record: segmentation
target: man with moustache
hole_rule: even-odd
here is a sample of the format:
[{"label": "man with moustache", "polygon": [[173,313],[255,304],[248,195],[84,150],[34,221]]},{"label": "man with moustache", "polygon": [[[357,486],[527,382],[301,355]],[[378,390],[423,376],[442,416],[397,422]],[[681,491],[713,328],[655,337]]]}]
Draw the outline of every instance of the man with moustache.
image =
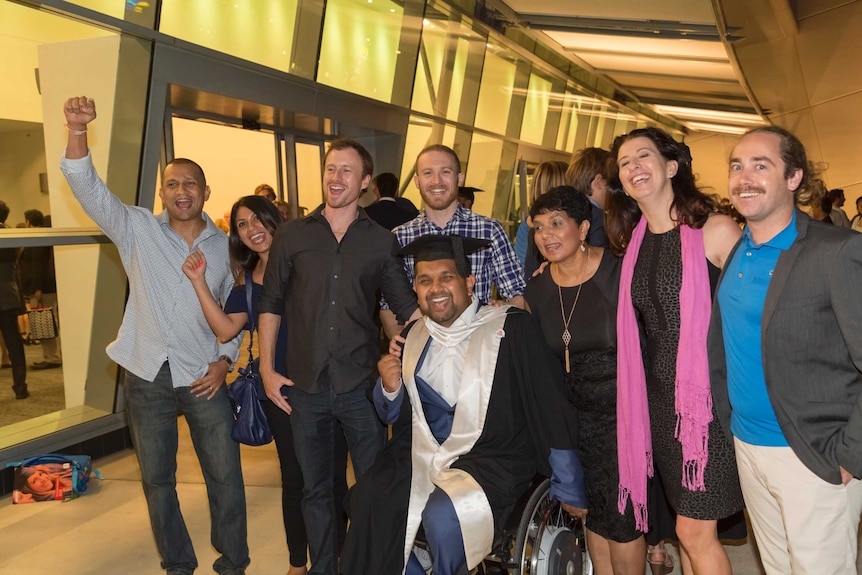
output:
[{"label": "man with moustache", "polygon": [[862,365],[862,302],[858,290],[862,282],[862,237],[849,230],[815,221],[794,206],[797,195],[806,189],[808,163],[803,145],[794,135],[774,125],[752,129],[741,138],[730,156],[729,186],[731,202],[747,222],[744,234],[729,258],[716,293],[709,335],[711,378],[716,411],[726,432],[733,434],[742,490],[766,574],[771,575],[794,573],[840,574],[855,573],[858,527],[862,505]]},{"label": "man with moustache", "polygon": [[109,191],[93,167],[87,140],[88,125],[96,118],[96,102],[85,97],[72,97],[63,104],[69,141],[60,167],[81,207],[116,245],[129,280],[129,297],[119,334],[106,350],[110,358],[125,369],[124,388],[126,413],[140,468],[151,524],[164,569],[171,575],[192,575],[198,564],[176,494],[177,415],[180,410],[184,413],[206,483],[212,524],[211,543],[221,555],[212,566],[217,573],[241,575],[249,563],[245,498],[238,443],[232,440],[233,412],[224,383],[238,349],[240,338],[219,345],[199,305],[189,305],[197,299],[192,285],[181,269],[187,255],[201,249],[208,261],[207,282],[217,300],[225,302],[235,281],[229,266],[228,239],[202,210],[211,193],[199,164],[187,159],[174,159],[163,170],[159,195],[165,210],[157,216],[143,207],[127,206]]},{"label": "man with moustache", "polygon": [[[385,432],[367,395],[376,378],[378,328],[374,321],[377,289],[382,291],[402,322],[420,314],[402,265],[396,256],[398,245],[392,233],[375,224],[357,204],[362,190],[369,184],[374,165],[368,150],[350,138],[333,140],[324,158],[323,186],[325,202],[309,215],[282,224],[274,237],[259,304],[260,366],[268,398],[291,416],[296,452],[304,478],[303,508],[312,565],[309,574],[337,574],[338,541],[335,516],[342,503],[333,497],[333,465],[334,435],[339,424],[346,437],[355,474],[359,478],[371,465],[384,442]],[[274,371],[275,340],[281,320],[287,322],[288,339],[286,365],[287,378]]]},{"label": "man with moustache", "polygon": [[425,573],[411,549],[421,523],[429,546],[435,575],[466,573],[487,555],[514,506],[537,472],[552,474],[551,492],[571,514],[583,516],[587,506],[577,448],[577,418],[567,398],[559,361],[554,361],[535,320],[528,313],[510,306],[481,306],[467,256],[488,246],[491,241],[451,235],[428,235],[411,242],[399,253],[416,257],[414,287],[424,318],[408,326],[402,357],[387,355],[377,364],[381,376],[373,391],[378,414],[385,423],[394,424],[393,437],[369,473],[360,478],[350,497],[350,524],[343,561],[345,575]]},{"label": "man with moustache", "polygon": [[[441,235],[448,234],[492,240],[491,248],[470,255],[471,267],[476,278],[475,291],[481,303],[488,303],[492,298],[492,285],[496,286],[499,296],[509,304],[523,309],[525,283],[522,269],[515,254],[511,241],[498,221],[479,215],[464,207],[457,201],[459,189],[463,184],[465,176],[462,172],[460,160],[453,150],[445,145],[437,144],[424,148],[417,157],[414,183],[419,190],[424,203],[424,211],[414,219],[392,230],[403,247],[421,236],[431,234]],[[380,318],[390,338],[401,330],[384,304]],[[404,257],[404,265],[409,281],[413,282],[413,256]]]}]

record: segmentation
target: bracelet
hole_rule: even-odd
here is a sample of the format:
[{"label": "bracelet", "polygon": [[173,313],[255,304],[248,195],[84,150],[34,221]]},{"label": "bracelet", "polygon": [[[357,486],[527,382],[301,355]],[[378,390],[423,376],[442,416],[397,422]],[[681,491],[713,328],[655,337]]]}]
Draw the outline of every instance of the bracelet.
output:
[{"label": "bracelet", "polygon": [[81,130],[75,130],[69,127],[68,124],[65,124],[65,128],[66,126],[72,134],[76,136],[82,136],[86,134],[87,133],[87,129]]}]

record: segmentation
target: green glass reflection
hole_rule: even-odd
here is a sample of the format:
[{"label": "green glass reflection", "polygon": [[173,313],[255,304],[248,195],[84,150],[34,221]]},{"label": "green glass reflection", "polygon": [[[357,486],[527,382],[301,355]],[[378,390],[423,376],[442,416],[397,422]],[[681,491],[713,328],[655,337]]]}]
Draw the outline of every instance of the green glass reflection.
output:
[{"label": "green glass reflection", "polygon": [[536,74],[531,74],[522,124],[520,138],[525,141],[539,145],[543,145],[543,140],[548,111],[551,99],[552,82]]},{"label": "green glass reflection", "polygon": [[403,11],[399,4],[386,0],[327,0],[317,79],[319,83],[386,102],[391,102],[402,25]]},{"label": "green glass reflection", "polygon": [[442,17],[437,19],[425,18],[423,25],[422,39],[415,77],[412,105],[414,110],[454,120],[461,120],[461,105],[468,105],[469,99],[464,98],[465,82],[467,78],[467,67],[470,53],[484,50],[485,39],[474,33],[469,26]]},{"label": "green glass reflection", "polygon": [[163,0],[159,30],[163,33],[215,50],[285,72],[291,72],[291,47],[294,34],[297,6],[297,0],[233,0],[229,2],[213,2],[209,0]]},{"label": "green glass reflection", "polygon": [[562,103],[561,118],[556,140],[556,148],[570,153],[577,149],[575,145],[579,119],[574,110],[574,95],[570,92],[566,92],[565,96]]},{"label": "green glass reflection", "polygon": [[497,46],[490,46],[486,54],[474,125],[479,128],[499,134],[506,134],[517,70],[516,60],[508,51]]}]

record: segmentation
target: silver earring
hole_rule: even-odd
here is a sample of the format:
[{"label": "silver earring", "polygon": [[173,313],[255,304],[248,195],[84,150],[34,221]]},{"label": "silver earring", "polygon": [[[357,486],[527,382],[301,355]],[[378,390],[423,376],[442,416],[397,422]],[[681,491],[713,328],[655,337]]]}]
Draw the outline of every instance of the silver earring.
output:
[{"label": "silver earring", "polygon": [[582,240],[582,242],[580,246],[580,250],[583,252],[587,251],[586,250],[585,244]]}]

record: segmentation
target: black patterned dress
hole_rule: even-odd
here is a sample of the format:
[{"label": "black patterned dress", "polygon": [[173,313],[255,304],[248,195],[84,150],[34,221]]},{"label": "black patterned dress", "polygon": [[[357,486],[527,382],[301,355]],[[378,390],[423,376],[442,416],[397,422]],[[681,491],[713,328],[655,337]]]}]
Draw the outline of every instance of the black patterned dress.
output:
[{"label": "black patterned dress", "polygon": [[[569,325],[571,340],[569,345],[571,373],[566,376],[570,396],[578,412],[580,421],[580,446],[589,510],[587,525],[589,529],[607,539],[620,542],[632,541],[638,537],[630,502],[625,516],[617,511],[617,496],[619,484],[616,426],[616,317],[621,261],[605,250],[598,269],[592,278],[584,283]],[[560,290],[547,270],[528,282],[525,296],[533,314],[539,322],[547,343],[565,368],[562,336],[564,325],[560,303]],[[567,316],[572,309],[578,287],[563,287],[562,291],[563,307]]]},{"label": "black patterned dress", "polygon": [[[713,408],[713,421],[709,424],[708,459],[705,471],[705,491],[693,491],[682,487],[682,446],[674,436],[676,420],[675,409],[675,386],[676,364],[680,332],[679,296],[682,280],[681,242],[679,228],[661,234],[653,234],[647,229],[639,253],[633,276],[631,293],[634,306],[646,332],[647,355],[649,359],[646,369],[648,402],[655,469],[660,476],[669,502],[678,514],[694,519],[711,520],[724,518],[742,509],[743,500],[738,478],[733,446],[723,433]],[[711,287],[714,292],[720,270],[707,261]]]}]

